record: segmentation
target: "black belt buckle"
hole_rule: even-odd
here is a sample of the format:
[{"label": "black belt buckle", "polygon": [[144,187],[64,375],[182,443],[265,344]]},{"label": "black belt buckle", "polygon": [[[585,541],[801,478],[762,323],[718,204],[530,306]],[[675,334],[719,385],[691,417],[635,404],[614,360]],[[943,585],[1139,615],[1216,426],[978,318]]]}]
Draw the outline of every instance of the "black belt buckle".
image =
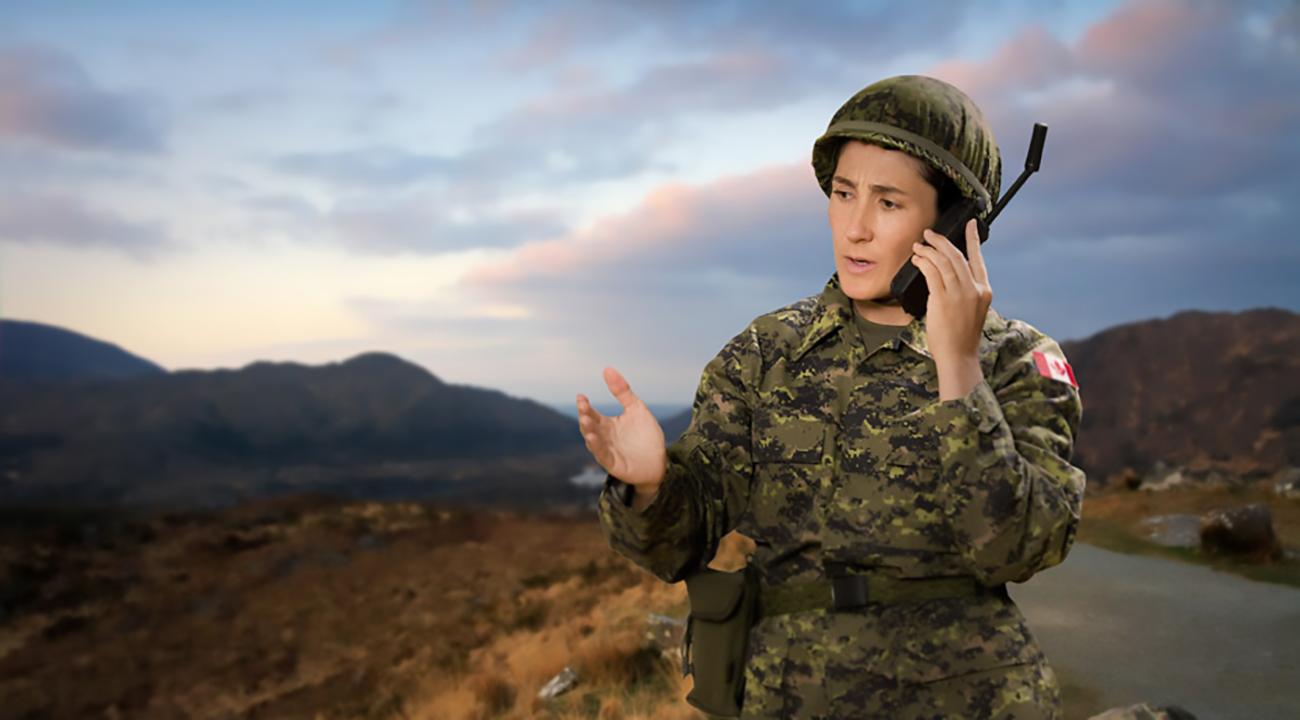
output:
[{"label": "black belt buckle", "polygon": [[866,578],[860,575],[846,575],[832,578],[832,600],[835,610],[844,610],[859,607],[868,604],[868,589]]}]

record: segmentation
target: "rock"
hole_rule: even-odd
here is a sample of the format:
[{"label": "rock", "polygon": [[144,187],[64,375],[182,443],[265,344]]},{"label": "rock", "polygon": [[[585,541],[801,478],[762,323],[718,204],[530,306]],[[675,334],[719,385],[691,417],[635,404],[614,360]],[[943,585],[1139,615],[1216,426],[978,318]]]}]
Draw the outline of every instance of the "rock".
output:
[{"label": "rock", "polygon": [[578,683],[578,677],[570,668],[566,668],[549,681],[538,693],[538,698],[544,700],[549,700],[564,694],[570,691],[576,687]]},{"label": "rock", "polygon": [[1169,473],[1162,476],[1154,475],[1143,481],[1140,487],[1141,490],[1153,492],[1160,492],[1183,487],[1189,485],[1190,481],[1187,476],[1183,473],[1181,467]]},{"label": "rock", "polygon": [[1098,715],[1093,716],[1088,720],[1196,720],[1195,716],[1177,706],[1156,707],[1146,703],[1142,703],[1125,708],[1114,708]]},{"label": "rock", "polygon": [[1198,480],[1198,484],[1201,489],[1221,489],[1240,484],[1238,480],[1217,470],[1212,469],[1205,473]]},{"label": "rock", "polygon": [[1131,468],[1125,468],[1120,478],[1121,483],[1127,490],[1137,490],[1142,484],[1143,480],[1140,474]]},{"label": "rock", "polygon": [[1267,506],[1262,504],[1253,504],[1241,507],[1213,510],[1201,517],[1200,534],[1202,552],[1208,555],[1223,555],[1248,556],[1257,560],[1281,558],[1281,548],[1273,528],[1271,514]]},{"label": "rock", "polygon": [[685,631],[686,625],[685,621],[675,618],[655,613],[651,613],[648,617],[646,627],[646,641],[650,647],[659,651],[661,655],[675,662],[680,661],[680,652],[682,639]]},{"label": "rock", "polygon": [[1300,467],[1292,467],[1285,473],[1280,481],[1274,484],[1273,489],[1278,496],[1288,499],[1295,500],[1300,500]]},{"label": "rock", "polygon": [[1194,548],[1201,544],[1200,529],[1202,520],[1199,516],[1187,514],[1170,515],[1149,517],[1144,520],[1144,524],[1150,527],[1149,539],[1162,546],[1171,547]]}]

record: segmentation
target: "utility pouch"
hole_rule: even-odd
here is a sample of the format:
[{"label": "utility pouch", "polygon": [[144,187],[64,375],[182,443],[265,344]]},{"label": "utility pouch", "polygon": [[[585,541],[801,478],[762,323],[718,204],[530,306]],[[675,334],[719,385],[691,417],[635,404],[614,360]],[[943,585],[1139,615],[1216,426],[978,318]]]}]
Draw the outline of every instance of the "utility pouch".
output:
[{"label": "utility pouch", "polygon": [[689,674],[694,676],[694,687],[685,699],[692,705],[707,714],[724,717],[738,717],[742,708],[746,655],[750,631],[757,620],[759,585],[757,571],[752,564],[734,572],[726,572],[705,568],[685,580],[691,608],[681,649],[683,678]]}]

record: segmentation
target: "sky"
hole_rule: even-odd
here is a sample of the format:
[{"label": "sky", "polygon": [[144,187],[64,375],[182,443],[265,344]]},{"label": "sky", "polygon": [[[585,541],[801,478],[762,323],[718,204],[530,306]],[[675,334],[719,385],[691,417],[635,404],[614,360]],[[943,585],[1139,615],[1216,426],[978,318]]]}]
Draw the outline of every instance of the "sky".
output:
[{"label": "sky", "polygon": [[600,369],[611,364],[652,404],[689,405],[704,364],[755,317],[819,292],[834,271],[826,205],[810,166],[811,146],[842,102],[876,79],[922,73],[955,84],[981,105],[1004,155],[1004,190],[1020,174],[1034,121],[1050,126],[1041,167],[997,220],[984,252],[996,309],[1063,341],[1184,310],[1300,309],[1300,242],[1286,213],[1300,194],[1300,3],[1281,1],[924,2],[407,2],[238,1],[209,3],[0,0],[0,317],[51,324],[110,342],[171,370],[237,368],[259,360],[324,365],[370,351],[393,352],[449,382],[492,388],[549,404],[570,403],[577,392],[607,398]]}]

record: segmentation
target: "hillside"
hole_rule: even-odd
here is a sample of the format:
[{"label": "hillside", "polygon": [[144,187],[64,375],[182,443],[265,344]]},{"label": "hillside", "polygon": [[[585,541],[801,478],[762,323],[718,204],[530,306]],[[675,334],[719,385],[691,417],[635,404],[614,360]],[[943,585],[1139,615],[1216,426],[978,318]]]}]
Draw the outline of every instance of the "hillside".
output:
[{"label": "hillside", "polygon": [[1080,386],[1085,413],[1074,460],[1095,480],[1113,478],[1128,468],[1143,474],[1158,461],[1186,467],[1192,472],[1217,470],[1246,479],[1265,478],[1289,466],[1300,466],[1300,314],[1278,309],[1264,309],[1235,313],[1182,312],[1166,319],[1143,321],[1109,329],[1083,340],[1061,343]]},{"label": "hillside", "polygon": [[[0,381],[0,500],[177,505],[187,507],[213,507],[253,497],[296,491],[327,491],[381,497],[454,495],[462,482],[484,477],[515,477],[520,484],[546,483],[559,492],[581,465],[582,442],[575,421],[537,403],[490,390],[447,384],[418,366],[388,354],[372,353],[324,366],[262,362],[238,370],[192,371],[123,379],[87,379],[39,383]],[[543,457],[519,473],[514,459]]]},{"label": "hillside", "polygon": [[[322,492],[375,499],[438,498],[522,508],[582,504],[590,499],[568,481],[590,463],[573,418],[539,404],[490,390],[447,384],[424,369],[387,353],[369,353],[325,366],[259,362],[241,369],[34,380],[0,377],[0,502],[49,502],[215,508],[253,498],[298,492]],[[1264,479],[1300,464],[1300,314],[1265,308],[1239,313],[1190,312],[1113,328],[1086,339],[1062,343],[1081,386],[1085,414],[1074,457],[1096,487],[1129,471],[1141,475],[1157,467],[1181,467],[1193,475],[1215,471],[1244,480]],[[686,412],[661,418],[669,443],[686,428],[691,416]],[[75,343],[64,348],[69,358],[50,360],[49,374],[89,346]],[[8,353],[18,346],[11,321],[5,324]]]},{"label": "hillside", "polygon": [[[681,700],[689,689],[675,659],[646,648],[646,621],[652,612],[682,619],[688,609],[683,583],[667,586],[611,551],[591,513],[540,515],[422,503],[377,503],[299,496],[257,501],[215,513],[129,514],[0,509],[0,718],[260,718],[326,720],[360,717],[429,720],[620,718],[624,720],[698,720],[703,717]],[[1143,661],[1126,652],[1125,660],[1104,651],[1105,665],[1078,667],[1079,657],[1053,656],[1064,690],[1066,720],[1081,720],[1101,711],[1098,687],[1076,685],[1080,673],[1142,675]],[[1206,503],[1204,491],[1160,493],[1155,512],[1186,512]],[[538,700],[537,691],[567,666],[580,678],[577,689],[553,701]],[[1300,533],[1298,506],[1272,498],[1284,539],[1293,549]],[[733,533],[712,565],[721,569],[738,568],[751,544]],[[1057,605],[1027,604],[1025,612],[1048,624],[1062,618]],[[1166,603],[1152,588],[1137,583],[1148,612]],[[1239,653],[1197,664],[1258,662]],[[1098,519],[1086,513],[1081,536],[1090,536]],[[1160,658],[1160,645],[1132,650]],[[1044,580],[1054,586],[1062,576],[1052,569]],[[1182,696],[1133,697],[1168,702]],[[1270,678],[1286,670],[1270,665]]]},{"label": "hillside", "polygon": [[584,690],[552,706],[580,718],[585,695],[595,692],[646,708],[670,701],[671,666],[640,651],[645,612],[680,604],[680,588],[664,585],[611,552],[592,517],[565,518],[470,510],[426,503],[379,504],[298,497],[259,502],[214,514],[176,514],[160,517],[5,515],[0,530],[0,718],[230,718],[478,717],[478,712],[513,710],[509,717],[536,717],[545,706],[532,699],[543,684],[567,665],[581,674]]},{"label": "hillside", "polygon": [[99,377],[104,378],[120,378],[162,374],[167,372],[156,364],[127,352],[116,345],[61,328],[45,324],[0,318],[0,379],[24,381]]}]

